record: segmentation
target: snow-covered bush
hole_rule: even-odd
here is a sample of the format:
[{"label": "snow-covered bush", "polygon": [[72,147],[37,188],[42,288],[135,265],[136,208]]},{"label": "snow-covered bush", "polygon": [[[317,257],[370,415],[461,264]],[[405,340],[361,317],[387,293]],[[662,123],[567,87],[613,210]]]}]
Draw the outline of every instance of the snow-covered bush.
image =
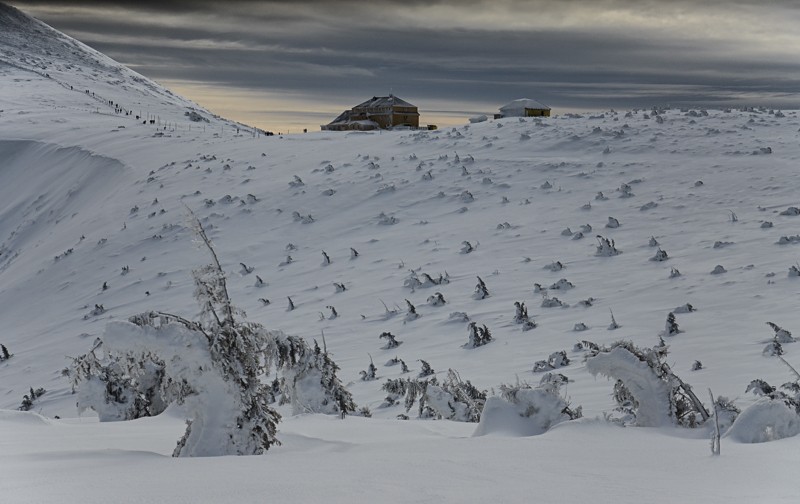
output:
[{"label": "snow-covered bush", "polygon": [[551,285],[550,285],[549,289],[556,290],[571,290],[575,286],[565,278],[561,278],[561,279]]},{"label": "snow-covered bush", "polygon": [[788,343],[792,343],[797,341],[792,335],[789,331],[771,322],[766,322],[766,324],[772,328],[774,332],[774,340],[782,344]]},{"label": "snow-covered bush", "polygon": [[478,282],[475,287],[474,291],[473,298],[477,300],[481,300],[486,298],[490,296],[489,290],[483,280],[478,276],[477,278]]},{"label": "snow-covered bush", "polygon": [[670,312],[667,317],[665,324],[665,329],[663,334],[667,336],[674,336],[682,332],[679,328],[673,312]]},{"label": "snow-covered bush", "polygon": [[370,355],[370,363],[366,370],[359,371],[361,381],[372,381],[377,379],[377,370]]},{"label": "snow-covered bush", "polygon": [[18,410],[23,411],[29,411],[33,406],[33,401],[34,401],[46,393],[46,389],[42,388],[33,389],[31,386],[29,394],[24,395],[20,406],[19,406]]},{"label": "snow-covered bush", "polygon": [[779,387],[774,387],[765,381],[760,379],[753,380],[746,388],[746,392],[751,392],[762,397],[740,413],[729,430],[730,437],[743,443],[755,443],[775,440],[793,436],[800,434],[800,374],[788,362],[783,361],[790,368],[796,379],[792,382],[785,383]]},{"label": "snow-covered bush", "polygon": [[666,346],[659,349],[640,349],[629,342],[621,341],[606,347],[598,347],[586,361],[586,369],[594,375],[604,375],[617,381],[613,392],[618,405],[617,409],[623,413],[622,422],[642,426],[659,426],[673,424],[690,427],[706,421],[709,417],[709,413],[692,391],[691,387],[674,374],[669,366],[662,360],[666,353]]},{"label": "snow-covered bush", "polygon": [[484,406],[480,421],[473,435],[482,436],[496,433],[519,436],[530,436],[542,434],[557,424],[582,417],[581,407],[573,408],[560,394],[559,388],[562,382],[557,380],[543,382],[540,386],[534,388],[527,384],[500,385],[500,396],[489,397]]},{"label": "snow-covered bush", "polygon": [[382,349],[390,349],[397,348],[403,341],[397,341],[395,336],[390,332],[384,332],[379,335],[379,339],[387,339],[387,344]]},{"label": "snow-covered bush", "polygon": [[655,255],[651,258],[650,259],[651,261],[660,262],[666,261],[668,259],[668,255],[666,251],[665,251],[660,248],[659,247]]},{"label": "snow-covered bush", "polygon": [[622,252],[616,248],[614,240],[610,240],[600,235],[597,235],[598,244],[596,248],[596,251],[595,255],[601,257],[609,257],[617,255]]},{"label": "snow-covered bush", "polygon": [[476,348],[487,344],[493,340],[493,336],[488,328],[485,324],[480,327],[479,328],[475,322],[470,322],[468,326],[468,341],[464,346],[464,348]]},{"label": "snow-covered bush", "polygon": [[439,418],[464,422],[479,422],[486,399],[486,392],[478,389],[468,381],[463,381],[455,370],[449,369],[447,377],[441,384],[428,383],[420,398],[420,407],[430,409]]},{"label": "snow-covered bush", "polygon": [[437,292],[433,295],[428,297],[427,303],[432,306],[443,306],[446,302],[445,297],[439,292]]},{"label": "snow-covered bush", "polygon": [[416,308],[408,299],[404,299],[407,304],[407,313],[405,317],[405,321],[408,322],[415,320],[421,316],[416,312]]},{"label": "snow-covered bush", "polygon": [[13,354],[10,354],[10,353],[5,345],[1,344],[0,345],[0,361],[8,360]]},{"label": "snow-covered bush", "polygon": [[535,373],[549,371],[569,365],[570,361],[565,351],[558,351],[550,354],[547,360],[542,360],[534,362],[533,371]]},{"label": "snow-covered bush", "polygon": [[543,308],[561,307],[568,306],[556,297],[550,297],[545,294],[542,301],[541,306]]}]

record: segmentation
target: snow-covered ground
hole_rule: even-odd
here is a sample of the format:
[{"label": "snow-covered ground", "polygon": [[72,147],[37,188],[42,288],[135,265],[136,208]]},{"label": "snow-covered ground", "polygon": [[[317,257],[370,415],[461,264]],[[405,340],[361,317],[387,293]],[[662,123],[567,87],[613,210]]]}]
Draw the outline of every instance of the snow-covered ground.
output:
[{"label": "snow-covered ground", "polygon": [[[573,345],[582,339],[605,345],[624,338],[645,347],[657,345],[668,313],[689,302],[697,311],[676,314],[681,333],[665,339],[671,350],[667,362],[708,403],[707,388],[745,408],[758,399],[744,389],[756,377],[777,385],[794,379],[786,365],[761,353],[774,335],[766,321],[800,332],[797,304],[800,278],[787,275],[799,255],[799,235],[800,217],[780,213],[800,205],[800,119],[795,111],[647,110],[537,119],[508,118],[434,132],[314,133],[273,138],[215,116],[63,35],[0,5],[0,341],[14,356],[0,362],[0,495],[2,502],[243,502],[273,498],[283,502],[518,502],[541,499],[563,502],[796,502],[797,437],[761,444],[745,444],[723,437],[721,457],[710,456],[708,428],[620,428],[601,419],[614,409],[612,382],[591,376]],[[260,457],[177,459],[169,457],[185,425],[177,407],[156,418],[101,424],[92,414],[79,417],[64,370],[73,357],[87,352],[108,322],[153,309],[195,317],[191,270],[208,262],[186,223],[186,207],[197,213],[209,232],[228,276],[233,301],[255,322],[312,340],[322,335],[358,405],[370,408],[373,418],[284,414],[278,435],[282,444]],[[385,379],[401,377],[400,368],[383,364],[397,355],[417,374],[423,358],[443,377],[449,368],[489,393],[505,383],[540,382],[532,364],[564,349],[571,364],[558,370],[571,380],[562,392],[586,417],[533,437],[502,435],[472,437],[476,424],[416,419],[396,420],[403,406],[383,407]],[[467,350],[467,324],[450,319],[454,311],[490,328],[495,341]],[[449,284],[413,289],[404,285],[412,272],[449,276]],[[547,290],[569,306],[544,308],[535,283],[546,289],[564,277],[575,288]],[[524,333],[513,321],[515,301],[525,302],[538,327]],[[621,255],[596,257],[596,234],[613,239]],[[29,413],[15,411],[30,388],[46,388]],[[800,367],[800,346],[785,344],[785,359]],[[359,380],[371,357],[378,368],[378,381]],[[389,351],[378,335],[390,330],[403,344]],[[487,283],[489,298],[473,299],[477,275]],[[438,290],[448,303],[431,307],[426,300]],[[420,318],[406,320],[406,299],[415,305]],[[659,247],[668,253],[667,261],[652,261]],[[610,331],[611,312],[621,327]]]}]

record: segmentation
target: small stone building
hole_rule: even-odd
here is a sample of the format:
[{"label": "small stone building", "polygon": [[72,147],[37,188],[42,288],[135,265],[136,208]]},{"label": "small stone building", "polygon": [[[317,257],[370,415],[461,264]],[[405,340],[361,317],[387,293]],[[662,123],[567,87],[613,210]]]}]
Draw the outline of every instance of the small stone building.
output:
[{"label": "small stone building", "polygon": [[524,98],[512,101],[499,109],[500,113],[494,116],[495,119],[507,117],[550,117],[551,108],[535,100]]},{"label": "small stone building", "polygon": [[397,127],[419,127],[419,113],[417,107],[391,94],[384,97],[374,97],[345,111],[330,123],[326,125],[322,125],[320,129],[333,131],[356,130],[389,129]]}]

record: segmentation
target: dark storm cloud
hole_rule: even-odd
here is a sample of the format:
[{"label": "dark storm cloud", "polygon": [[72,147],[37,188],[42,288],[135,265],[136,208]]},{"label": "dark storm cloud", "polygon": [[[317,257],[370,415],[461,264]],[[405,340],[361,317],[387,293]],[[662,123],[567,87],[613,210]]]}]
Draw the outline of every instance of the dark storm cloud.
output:
[{"label": "dark storm cloud", "polygon": [[800,10],[792,0],[768,2],[707,0],[701,3],[682,1],[563,0],[419,1],[382,0],[367,2],[310,0],[296,1],[41,1],[11,2],[39,18],[156,80],[214,85],[224,89],[303,95],[345,107],[364,97],[393,91],[419,104],[434,107],[460,106],[472,110],[527,95],[558,107],[583,108],[632,107],[666,103],[677,104],[797,106],[800,74],[794,48],[800,46]]}]

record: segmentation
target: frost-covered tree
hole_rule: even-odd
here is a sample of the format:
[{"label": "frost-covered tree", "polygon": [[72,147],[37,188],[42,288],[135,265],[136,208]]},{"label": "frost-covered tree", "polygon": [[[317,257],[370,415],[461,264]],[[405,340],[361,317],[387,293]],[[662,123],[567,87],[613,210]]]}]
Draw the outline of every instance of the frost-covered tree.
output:
[{"label": "frost-covered tree", "polygon": [[586,360],[586,369],[594,375],[603,375],[615,380],[614,397],[624,416],[620,421],[641,426],[658,426],[671,424],[692,427],[706,421],[710,416],[706,408],[693,392],[691,386],[680,379],[663,360],[666,354],[666,348],[660,350],[644,348],[639,348],[627,341],[619,341],[607,347],[597,347]]},{"label": "frost-covered tree", "polygon": [[8,360],[12,355],[13,354],[10,354],[6,346],[2,344],[0,344],[0,361],[4,360]]},{"label": "frost-covered tree", "polygon": [[152,311],[132,317],[128,321],[110,323],[103,336],[87,354],[74,359],[71,375],[80,409],[93,408],[103,421],[129,419],[161,413],[171,402],[182,402],[189,418],[186,431],[173,452],[174,456],[249,455],[263,453],[278,442],[275,435],[280,415],[268,406],[275,396],[272,386],[262,383],[273,367],[283,371],[284,393],[299,410],[344,413],[355,410],[352,399],[335,374],[338,369],[327,353],[310,347],[300,338],[268,330],[259,324],[246,321],[245,314],[232,305],[227,288],[227,280],[211,243],[198,219],[192,214],[192,226],[199,241],[211,255],[211,263],[193,271],[196,298],[200,306],[200,317],[195,322],[169,313]]}]

